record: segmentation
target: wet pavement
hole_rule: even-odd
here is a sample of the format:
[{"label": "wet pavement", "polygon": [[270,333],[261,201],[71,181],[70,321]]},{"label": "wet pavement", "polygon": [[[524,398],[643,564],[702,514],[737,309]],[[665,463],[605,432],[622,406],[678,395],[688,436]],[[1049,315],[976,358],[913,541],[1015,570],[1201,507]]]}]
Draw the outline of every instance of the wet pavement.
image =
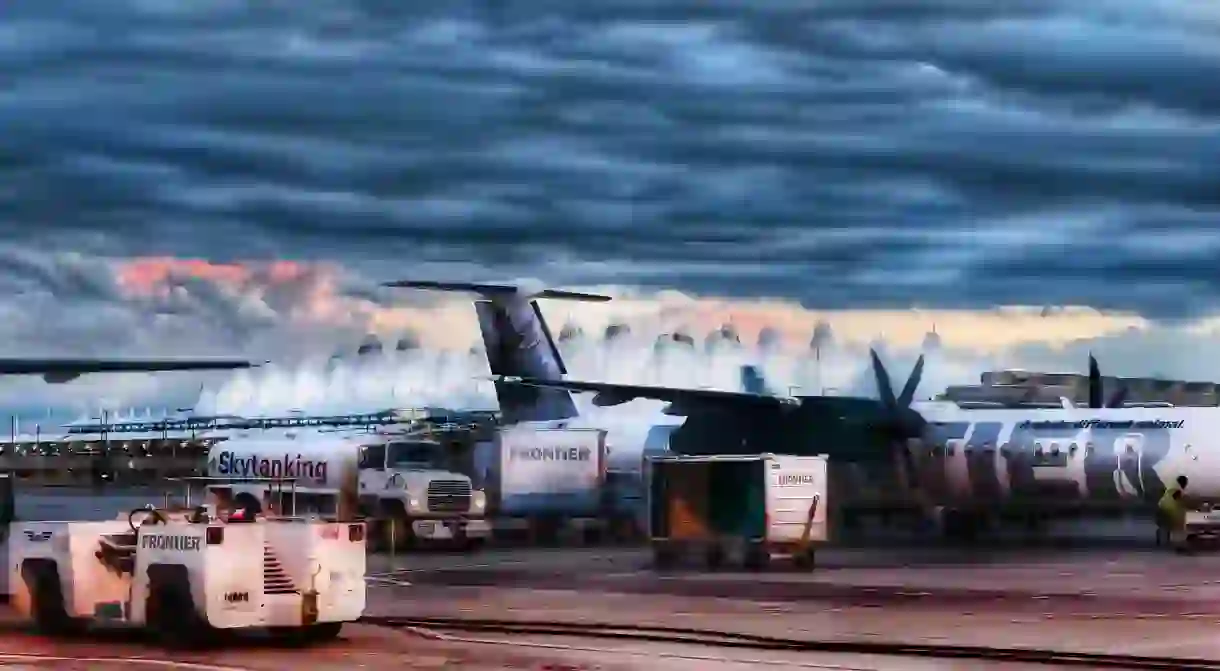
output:
[{"label": "wet pavement", "polygon": [[1061,549],[1015,548],[963,552],[961,548],[829,549],[813,573],[771,571],[764,573],[687,571],[660,575],[648,568],[648,553],[639,550],[491,552],[478,556],[421,556],[393,566],[382,563],[370,601],[369,614],[495,618],[676,626],[809,639],[854,640],[1040,648],[1131,654],[1220,658],[1220,555],[1182,556],[1150,547]]}]

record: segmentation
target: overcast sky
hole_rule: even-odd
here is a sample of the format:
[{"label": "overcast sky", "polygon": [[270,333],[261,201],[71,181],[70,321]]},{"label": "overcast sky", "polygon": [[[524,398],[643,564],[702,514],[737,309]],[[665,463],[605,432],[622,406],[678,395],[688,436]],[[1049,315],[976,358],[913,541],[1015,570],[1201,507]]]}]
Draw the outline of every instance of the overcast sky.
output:
[{"label": "overcast sky", "polygon": [[[612,286],[642,296],[661,290],[732,300],[739,312],[761,298],[785,299],[783,327],[807,329],[811,311],[847,310],[921,308],[906,330],[926,331],[929,311],[1011,305],[1078,305],[1130,314],[1103,328],[1093,319],[1026,329],[1062,344],[1065,330],[1085,339],[1064,355],[992,342],[1007,363],[1071,363],[1083,349],[1110,348],[1116,366],[1213,377],[1210,330],[1196,326],[1214,312],[1220,244],[1215,215],[1220,197],[1220,6],[1195,0],[981,1],[590,0],[585,2],[491,0],[434,4],[341,0],[118,0],[102,3],[45,0],[8,6],[0,33],[0,123],[6,131],[0,147],[0,340],[10,353],[239,354],[286,359],[353,346],[371,329],[391,336],[429,327],[424,312],[387,311],[372,283],[403,276],[472,279],[536,277],[553,284]],[[124,376],[121,382],[85,382],[53,391],[77,401],[102,392],[124,398],[199,387],[192,375],[154,384]],[[27,404],[44,403],[47,386],[28,380],[7,392]],[[698,324],[727,319],[712,302]]]}]

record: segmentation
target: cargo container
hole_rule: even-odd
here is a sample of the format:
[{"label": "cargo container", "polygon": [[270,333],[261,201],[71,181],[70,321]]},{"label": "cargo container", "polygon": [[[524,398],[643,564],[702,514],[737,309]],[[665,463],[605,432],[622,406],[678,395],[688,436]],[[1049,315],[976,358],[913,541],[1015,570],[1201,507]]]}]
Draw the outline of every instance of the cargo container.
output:
[{"label": "cargo container", "polygon": [[813,569],[815,548],[828,540],[827,458],[823,456],[758,455],[678,456],[650,457],[649,528],[655,567],[662,569],[672,567],[685,554],[701,552],[709,568],[717,568],[735,554],[748,569],[767,568],[774,556],[788,556],[798,568]]},{"label": "cargo container", "polygon": [[494,515],[511,516],[548,515],[577,516],[597,516],[603,508],[603,486],[605,481],[606,431],[598,429],[572,428],[540,428],[514,426],[502,429],[493,440],[479,442],[475,448],[476,479],[482,481],[489,491],[489,508]]}]

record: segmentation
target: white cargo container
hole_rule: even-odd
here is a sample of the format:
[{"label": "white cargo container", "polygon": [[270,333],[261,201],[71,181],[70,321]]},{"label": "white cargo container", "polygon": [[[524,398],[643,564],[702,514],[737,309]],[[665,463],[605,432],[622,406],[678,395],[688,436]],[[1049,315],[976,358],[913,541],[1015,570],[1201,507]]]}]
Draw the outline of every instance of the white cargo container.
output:
[{"label": "white cargo container", "polygon": [[606,431],[592,428],[535,428],[524,424],[500,429],[493,441],[485,441],[476,445],[475,458],[477,474],[490,495],[489,507],[493,514],[504,516],[523,516],[585,517],[599,515],[603,506],[606,454]]},{"label": "white cargo container", "polygon": [[740,553],[741,560],[748,568],[761,569],[768,565],[774,555],[787,555],[800,568],[812,569],[815,548],[828,540],[827,458],[823,456],[758,455],[664,456],[650,458],[649,527],[656,567],[669,568],[683,553],[701,549],[710,568],[721,565],[728,555]]}]

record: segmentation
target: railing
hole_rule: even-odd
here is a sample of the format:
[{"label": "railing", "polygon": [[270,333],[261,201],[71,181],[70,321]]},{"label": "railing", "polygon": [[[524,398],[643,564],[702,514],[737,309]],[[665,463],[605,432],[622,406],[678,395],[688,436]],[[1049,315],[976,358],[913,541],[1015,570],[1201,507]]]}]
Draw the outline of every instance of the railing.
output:
[{"label": "railing", "polygon": [[388,410],[372,413],[360,413],[336,415],[294,415],[274,417],[246,417],[224,416],[69,425],[65,428],[68,435],[115,434],[128,433],[157,433],[161,434],[232,430],[253,430],[281,428],[326,427],[363,427],[414,424],[427,424],[442,430],[453,430],[470,425],[494,421],[499,414],[491,411],[447,411],[436,409],[402,411]]}]

